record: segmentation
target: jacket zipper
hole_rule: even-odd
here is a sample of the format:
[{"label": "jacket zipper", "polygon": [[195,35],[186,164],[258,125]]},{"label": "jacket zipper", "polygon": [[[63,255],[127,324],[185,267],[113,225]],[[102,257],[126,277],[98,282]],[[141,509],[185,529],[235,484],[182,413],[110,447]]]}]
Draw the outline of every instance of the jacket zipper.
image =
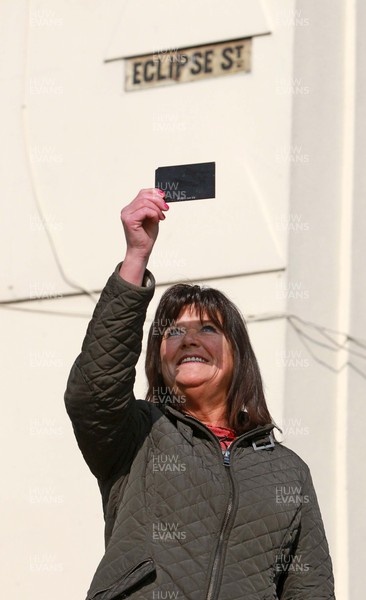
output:
[{"label": "jacket zipper", "polygon": [[206,600],[211,600],[214,598],[215,590],[215,585],[216,583],[222,556],[223,544],[225,538],[225,534],[228,528],[228,525],[232,511],[233,506],[234,484],[231,474],[230,467],[230,453],[231,455],[230,445],[223,454],[223,461],[228,473],[230,488],[229,498],[225,514],[219,536],[214,559]]},{"label": "jacket zipper", "polygon": [[215,588],[220,570],[221,563],[223,552],[223,544],[228,527],[233,506],[234,492],[234,483],[231,472],[230,465],[231,453],[234,446],[238,446],[239,442],[248,437],[250,438],[253,432],[248,432],[243,434],[237,438],[231,443],[223,454],[223,463],[229,478],[230,488],[229,498],[217,545],[212,569],[210,579],[206,600],[214,600],[217,598],[218,592]]},{"label": "jacket zipper", "polygon": [[206,600],[212,600],[217,595],[215,592],[215,586],[222,556],[223,544],[233,508],[234,486],[230,468],[230,459],[232,446],[244,438],[248,434],[244,434],[231,443],[223,454],[220,443],[216,437],[207,427],[194,417],[184,415],[189,420],[193,420],[198,427],[208,433],[209,437],[213,439],[215,444],[219,449],[221,460],[223,457],[223,463],[229,479],[230,488],[228,501],[224,517],[220,531],[219,538],[216,548],[214,560],[210,578]]}]

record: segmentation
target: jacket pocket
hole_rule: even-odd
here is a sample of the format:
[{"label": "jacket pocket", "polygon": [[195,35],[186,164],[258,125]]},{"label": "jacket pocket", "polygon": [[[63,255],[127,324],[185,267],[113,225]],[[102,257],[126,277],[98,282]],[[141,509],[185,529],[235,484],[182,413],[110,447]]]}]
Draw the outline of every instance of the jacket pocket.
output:
[{"label": "jacket pocket", "polygon": [[137,588],[138,588],[149,579],[153,580],[153,576],[156,570],[154,561],[150,558],[139,563],[121,577],[109,587],[94,592],[92,596],[87,595],[87,600],[111,600],[119,596],[119,600],[125,598]]}]

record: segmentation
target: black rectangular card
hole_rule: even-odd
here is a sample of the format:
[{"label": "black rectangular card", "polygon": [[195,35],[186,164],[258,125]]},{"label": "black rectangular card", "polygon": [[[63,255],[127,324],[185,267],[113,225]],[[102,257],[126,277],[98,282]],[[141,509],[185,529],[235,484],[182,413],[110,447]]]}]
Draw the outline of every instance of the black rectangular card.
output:
[{"label": "black rectangular card", "polygon": [[215,198],[215,162],[208,162],[206,163],[201,163],[160,167],[155,170],[155,187],[165,191],[165,202],[173,202],[211,198]]}]

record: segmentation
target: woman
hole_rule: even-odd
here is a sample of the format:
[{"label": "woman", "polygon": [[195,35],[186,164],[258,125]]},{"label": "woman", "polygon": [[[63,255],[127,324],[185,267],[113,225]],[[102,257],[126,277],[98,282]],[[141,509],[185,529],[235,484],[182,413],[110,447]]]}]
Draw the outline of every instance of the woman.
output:
[{"label": "woman", "polygon": [[141,350],[142,330],[147,307],[154,293],[154,281],[146,266],[158,234],[159,223],[169,208],[160,189],[142,190],[121,213],[127,244],[126,258],[106,284],[88,328],[81,352],[70,373],[65,400],[79,446],[91,470],[97,478],[103,499],[106,549],[89,589],[87,600],[108,600],[126,598],[157,600],[169,598],[196,600],[328,600],[334,598],[332,568],[322,521],[308,468],[298,456],[273,440],[273,424],[264,399],[260,374],[242,318],[233,304],[221,292],[178,284],[163,295],[150,331],[146,359],[146,371],[149,385],[147,400],[135,400],[133,393],[135,366]]}]

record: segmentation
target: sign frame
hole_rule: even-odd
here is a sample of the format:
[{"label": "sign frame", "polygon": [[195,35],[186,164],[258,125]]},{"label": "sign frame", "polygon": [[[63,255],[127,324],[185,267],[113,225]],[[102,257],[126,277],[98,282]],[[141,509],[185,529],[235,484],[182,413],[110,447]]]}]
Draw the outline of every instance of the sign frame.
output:
[{"label": "sign frame", "polygon": [[147,54],[124,57],[125,65],[125,80],[124,89],[128,92],[158,87],[204,80],[205,79],[241,73],[251,73],[252,36],[227,41],[159,51]]}]

